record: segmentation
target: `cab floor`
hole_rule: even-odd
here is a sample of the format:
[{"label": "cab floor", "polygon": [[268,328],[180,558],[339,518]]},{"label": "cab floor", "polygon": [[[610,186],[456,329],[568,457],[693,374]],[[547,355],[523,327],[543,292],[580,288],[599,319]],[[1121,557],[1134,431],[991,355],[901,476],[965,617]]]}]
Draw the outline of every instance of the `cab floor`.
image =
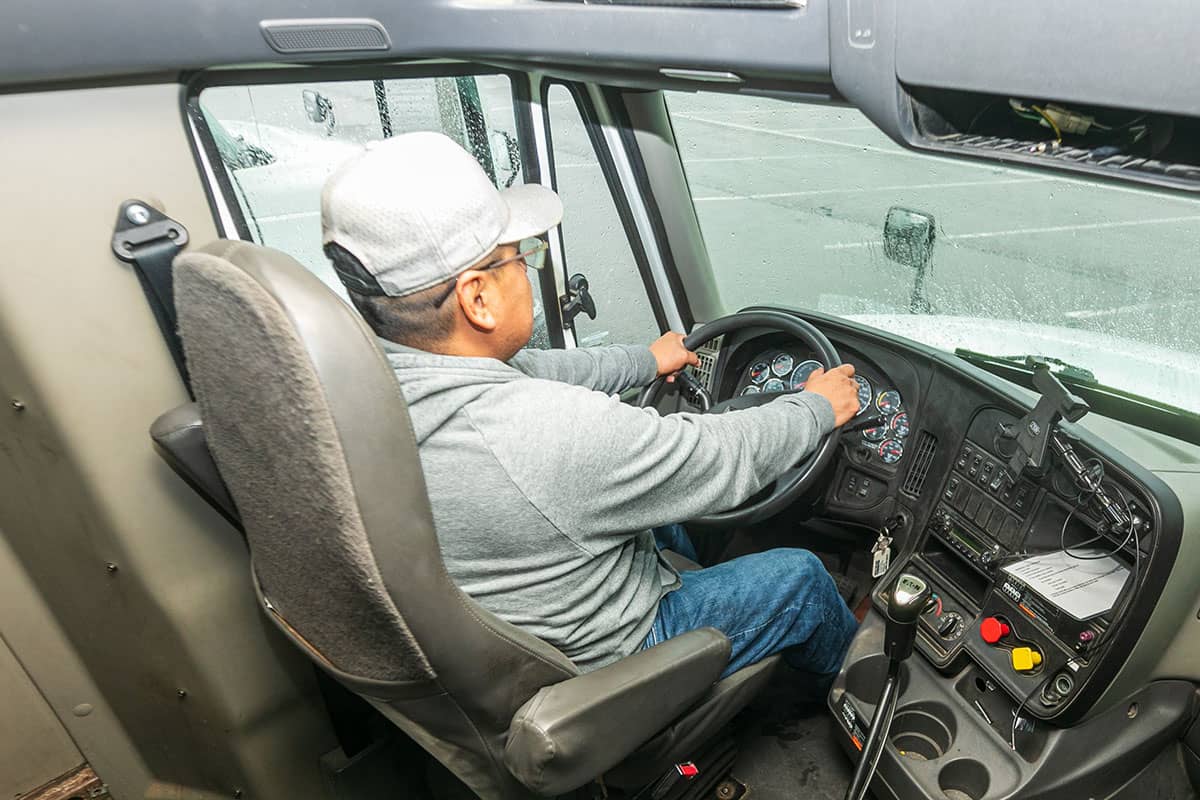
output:
[{"label": "cab floor", "polygon": [[795,680],[795,674],[782,665],[771,684],[738,718],[736,736],[740,749],[731,774],[749,787],[749,797],[763,800],[843,800],[852,774],[852,765],[835,738],[841,734],[823,702],[815,703],[801,699],[789,678]]}]

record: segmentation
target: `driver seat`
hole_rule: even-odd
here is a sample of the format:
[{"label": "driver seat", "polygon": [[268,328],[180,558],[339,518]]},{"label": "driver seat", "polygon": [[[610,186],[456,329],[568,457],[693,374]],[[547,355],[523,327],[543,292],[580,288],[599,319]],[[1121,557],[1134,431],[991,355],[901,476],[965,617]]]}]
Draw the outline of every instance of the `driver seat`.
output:
[{"label": "driver seat", "polygon": [[202,423],[186,407],[161,417],[154,436],[192,485],[203,484],[205,471],[225,485],[206,492],[211,498],[227,487],[249,544],[253,585],[268,618],[321,669],[362,697],[427,750],[482,799],[563,795],[600,778],[611,787],[638,788],[662,776],[677,762],[691,759],[767,681],[779,660],[776,656],[719,681],[731,650],[727,638],[713,628],[697,630],[584,674],[562,652],[485,611],[454,585],[442,563],[411,425],[397,382],[373,335],[357,314],[307,270],[283,253],[242,241],[219,241],[178,256],[173,267],[178,323]]}]

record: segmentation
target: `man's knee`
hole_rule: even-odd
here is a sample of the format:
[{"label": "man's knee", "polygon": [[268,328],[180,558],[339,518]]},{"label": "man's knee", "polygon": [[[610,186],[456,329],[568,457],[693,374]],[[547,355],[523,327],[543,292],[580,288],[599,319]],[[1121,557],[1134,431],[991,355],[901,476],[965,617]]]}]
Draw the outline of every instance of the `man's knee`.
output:
[{"label": "man's knee", "polygon": [[781,589],[792,589],[797,592],[832,591],[836,594],[836,585],[820,558],[810,551],[798,548],[778,548],[762,554],[769,560],[776,585]]}]

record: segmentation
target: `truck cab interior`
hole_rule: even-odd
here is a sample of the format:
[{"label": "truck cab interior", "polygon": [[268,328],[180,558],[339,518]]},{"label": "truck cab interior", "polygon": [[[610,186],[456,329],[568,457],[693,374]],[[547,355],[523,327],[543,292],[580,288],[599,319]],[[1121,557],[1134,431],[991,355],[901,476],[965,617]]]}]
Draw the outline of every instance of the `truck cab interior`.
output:
[{"label": "truck cab interior", "polygon": [[[840,798],[856,791],[891,800],[1194,797],[1200,784],[1200,366],[1200,268],[1200,102],[1186,72],[1200,20],[1184,0],[1080,9],[1021,0],[986,7],[878,0],[413,0],[155,4],[131,0],[70,9],[21,0],[0,10],[0,113],[5,126],[0,344],[0,790],[22,800],[114,797],[154,800],[448,798]],[[557,190],[567,209],[534,282],[535,348],[647,343],[669,329],[686,333],[701,365],[621,398],[665,413],[730,413],[800,390],[816,368],[855,364],[860,413],[747,503],[686,523],[705,566],[774,547],[806,547],[820,556],[863,621],[829,694],[812,703],[773,657],[720,680],[730,643],[714,629],[697,630],[587,673],[546,643],[486,612],[446,577],[403,397],[378,347],[320,250],[320,189],[328,173],[365,144],[417,129],[442,131],[467,149],[499,187],[540,182]],[[603,445],[581,432],[578,458]]]}]

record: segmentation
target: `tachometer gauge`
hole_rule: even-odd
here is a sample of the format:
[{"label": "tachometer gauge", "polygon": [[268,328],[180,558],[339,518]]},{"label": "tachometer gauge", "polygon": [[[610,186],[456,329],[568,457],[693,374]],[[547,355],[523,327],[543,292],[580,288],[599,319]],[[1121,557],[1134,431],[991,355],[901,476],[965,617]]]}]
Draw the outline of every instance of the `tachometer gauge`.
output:
[{"label": "tachometer gauge", "polygon": [[859,404],[859,409],[857,413],[860,415],[870,407],[872,403],[873,393],[873,388],[869,380],[861,376],[855,376],[854,379],[858,387],[857,395]]},{"label": "tachometer gauge", "polygon": [[790,387],[794,390],[803,390],[809,378],[815,371],[823,367],[818,361],[812,360],[807,360],[802,362],[797,366],[792,374],[790,381]]},{"label": "tachometer gauge", "polygon": [[875,426],[863,429],[862,434],[864,439],[869,442],[878,442],[886,438],[889,433],[889,427],[886,420],[882,420]]},{"label": "tachometer gauge", "polygon": [[787,390],[786,384],[781,380],[777,378],[770,378],[763,387],[762,391],[767,393],[776,392],[783,392]]},{"label": "tachometer gauge", "polygon": [[889,416],[899,412],[902,405],[902,401],[900,393],[894,389],[878,393],[875,403],[877,410],[883,414]]},{"label": "tachometer gauge", "polygon": [[770,365],[765,361],[761,361],[756,363],[750,368],[749,377],[756,384],[762,384],[770,375]]},{"label": "tachometer gauge", "polygon": [[903,454],[903,441],[896,439],[887,439],[880,443],[878,447],[878,453],[881,460],[887,464],[893,464],[899,461]]},{"label": "tachometer gauge", "polygon": [[761,392],[761,390],[758,386],[752,385],[747,385],[740,393],[741,396],[752,394],[756,394]]},{"label": "tachometer gauge", "polygon": [[896,437],[903,438],[907,437],[910,431],[909,420],[907,412],[901,412],[893,417],[890,424],[891,431]]},{"label": "tachometer gauge", "polygon": [[794,363],[793,357],[789,354],[785,353],[781,353],[772,361],[771,366],[772,371],[776,376],[783,377],[787,376],[792,370]]}]

